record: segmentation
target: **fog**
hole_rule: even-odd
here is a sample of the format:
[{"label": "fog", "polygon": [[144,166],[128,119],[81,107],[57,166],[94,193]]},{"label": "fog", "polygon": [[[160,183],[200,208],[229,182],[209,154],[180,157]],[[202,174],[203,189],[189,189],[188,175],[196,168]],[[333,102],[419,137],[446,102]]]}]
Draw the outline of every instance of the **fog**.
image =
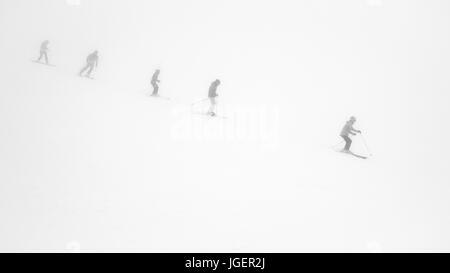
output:
[{"label": "fog", "polygon": [[[450,173],[448,169],[450,148],[450,79],[450,2],[443,0],[295,0],[226,0],[128,0],[0,0],[0,227],[0,251],[64,252],[69,251],[209,252],[218,251],[242,252],[367,251],[450,251]],[[354,136],[354,153],[371,156],[366,160],[335,152],[336,147],[341,147],[340,130],[350,116],[357,116],[356,128],[362,130],[366,145],[360,136]],[[211,118],[195,114],[208,108],[208,102],[191,104],[206,98],[210,82],[220,78],[218,114],[226,118]],[[92,80],[76,76],[88,54],[99,50],[99,65]],[[171,100],[149,98],[151,76],[155,69],[161,69],[160,93]],[[43,40],[49,40],[49,58],[54,67],[34,63]]]}]

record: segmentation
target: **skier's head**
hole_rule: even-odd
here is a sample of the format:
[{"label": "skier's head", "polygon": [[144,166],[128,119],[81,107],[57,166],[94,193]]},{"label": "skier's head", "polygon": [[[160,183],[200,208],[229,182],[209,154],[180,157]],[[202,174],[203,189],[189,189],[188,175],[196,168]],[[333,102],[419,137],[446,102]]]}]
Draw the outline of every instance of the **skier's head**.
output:
[{"label": "skier's head", "polygon": [[350,122],[354,123],[355,121],[356,123],[356,117],[352,116],[351,118],[350,116]]},{"label": "skier's head", "polygon": [[221,83],[222,82],[218,79],[216,79],[215,83],[217,84],[215,85],[220,85]]},{"label": "skier's head", "polygon": [[94,55],[98,55],[98,50],[95,50],[93,53]]},{"label": "skier's head", "polygon": [[155,73],[159,74],[160,73],[160,69],[156,69]]},{"label": "skier's head", "polygon": [[49,44],[49,40],[46,40],[42,43],[46,44]]}]

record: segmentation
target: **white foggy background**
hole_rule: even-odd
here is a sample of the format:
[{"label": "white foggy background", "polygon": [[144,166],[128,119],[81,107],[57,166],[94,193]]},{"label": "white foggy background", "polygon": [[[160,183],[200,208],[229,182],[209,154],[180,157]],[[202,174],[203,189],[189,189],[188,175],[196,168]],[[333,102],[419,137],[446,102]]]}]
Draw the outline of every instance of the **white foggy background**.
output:
[{"label": "white foggy background", "polygon": [[[79,0],[33,0],[0,0],[0,251],[290,251],[450,251],[450,174],[448,169],[450,146],[450,95],[450,2],[445,0],[292,0],[229,0],[225,1],[205,0]],[[233,127],[247,117],[225,109],[263,109],[244,126],[266,128],[254,139],[177,136],[178,129],[190,121],[206,130],[224,126]],[[350,115],[357,116],[356,128],[361,129],[374,156],[366,161],[336,153],[330,147],[340,142],[339,132]],[[221,79],[219,112],[230,117],[224,120],[192,115],[185,106],[206,96],[209,84],[217,78]],[[77,73],[92,50],[99,50],[100,60],[94,81],[77,77]],[[151,75],[157,67],[161,69],[160,93],[173,99],[169,101],[148,98]],[[40,43],[50,39],[49,58],[56,68],[31,63],[38,56]],[[368,154],[359,137],[354,137],[354,152]]]}]

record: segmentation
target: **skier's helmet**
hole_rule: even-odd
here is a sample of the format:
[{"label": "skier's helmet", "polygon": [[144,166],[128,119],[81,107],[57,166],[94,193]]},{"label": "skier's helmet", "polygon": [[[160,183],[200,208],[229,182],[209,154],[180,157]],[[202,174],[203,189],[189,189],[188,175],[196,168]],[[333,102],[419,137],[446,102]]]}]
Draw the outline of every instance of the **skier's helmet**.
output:
[{"label": "skier's helmet", "polygon": [[354,122],[356,121],[356,117],[352,116],[351,118],[350,116],[350,120]]}]

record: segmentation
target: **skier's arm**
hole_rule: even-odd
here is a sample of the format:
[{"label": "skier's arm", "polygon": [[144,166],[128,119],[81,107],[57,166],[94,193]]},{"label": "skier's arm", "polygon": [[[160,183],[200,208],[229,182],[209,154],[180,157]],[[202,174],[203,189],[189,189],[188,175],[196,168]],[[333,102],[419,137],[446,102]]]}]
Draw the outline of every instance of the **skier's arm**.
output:
[{"label": "skier's arm", "polygon": [[361,133],[361,131],[359,130],[357,130],[352,127],[351,129],[351,133],[352,131],[353,135],[357,135],[354,133]]}]

